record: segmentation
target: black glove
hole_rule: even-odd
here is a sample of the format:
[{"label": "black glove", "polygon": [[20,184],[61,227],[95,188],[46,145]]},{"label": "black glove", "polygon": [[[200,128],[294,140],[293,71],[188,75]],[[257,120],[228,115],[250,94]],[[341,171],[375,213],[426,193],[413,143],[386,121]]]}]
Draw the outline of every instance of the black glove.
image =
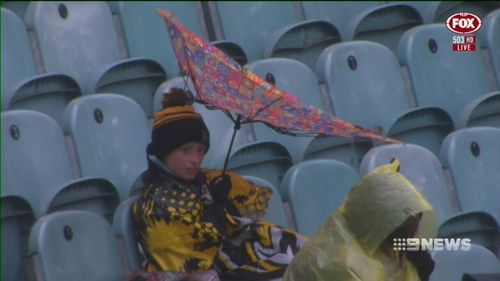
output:
[{"label": "black glove", "polygon": [[229,193],[231,188],[231,181],[230,177],[226,174],[224,174],[220,176],[215,178],[210,182],[209,186],[209,190],[212,197],[215,203],[220,205],[224,205],[228,198]]}]

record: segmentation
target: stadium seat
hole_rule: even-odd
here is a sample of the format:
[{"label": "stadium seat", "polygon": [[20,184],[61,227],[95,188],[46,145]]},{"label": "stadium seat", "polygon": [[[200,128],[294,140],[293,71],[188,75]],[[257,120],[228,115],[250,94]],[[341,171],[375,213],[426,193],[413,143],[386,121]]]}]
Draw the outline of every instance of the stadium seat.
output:
[{"label": "stadium seat", "polygon": [[176,56],[173,51],[168,30],[163,19],[157,12],[158,9],[165,9],[171,11],[189,30],[207,39],[206,32],[199,2],[166,2],[119,2],[117,5],[117,11],[120,18],[124,36],[130,57],[149,57],[160,63],[166,71],[168,79],[179,76],[179,69]]},{"label": "stadium seat", "polygon": [[266,215],[261,219],[275,224],[284,227],[291,227],[289,223],[286,215],[285,208],[282,201],[281,196],[277,188],[275,187],[267,181],[261,178],[253,176],[244,176],[244,178],[256,185],[271,188],[273,192],[273,194],[268,206]]},{"label": "stadium seat", "polygon": [[499,165],[500,167],[500,129],[487,127],[473,127],[454,131],[443,141],[440,159],[444,167],[450,170],[459,202],[462,211],[483,211],[488,213],[495,217],[498,223],[500,221],[500,205],[498,204],[500,197],[500,191],[498,188],[500,180]]},{"label": "stadium seat", "polygon": [[137,57],[121,60],[118,45],[118,37],[116,33],[111,12],[106,2],[77,3],[71,2],[31,2],[27,9],[25,21],[29,30],[33,31],[37,40],[44,66],[46,72],[62,72],[75,78],[82,87],[84,95],[99,93],[115,93],[127,96],[135,100],[148,116],[152,116],[152,109],[154,92],[160,83],[166,79],[165,72],[159,63],[149,58]]},{"label": "stadium seat", "polygon": [[138,196],[133,196],[125,200],[120,203],[115,212],[113,219],[113,227],[120,249],[125,252],[123,256],[127,257],[125,262],[127,270],[133,272],[141,269],[141,257],[133,228],[133,224],[131,216],[132,208],[133,203],[137,200]]},{"label": "stadium seat", "polygon": [[344,41],[347,36],[347,25],[355,16],[368,9],[380,5],[381,2],[369,1],[301,1],[302,6],[304,11],[305,19],[310,20],[326,20],[332,23],[339,31]]},{"label": "stadium seat", "polygon": [[500,89],[500,8],[494,11],[493,11],[486,16],[483,21],[482,26],[480,30],[480,38],[482,45],[487,51],[488,57],[490,62],[492,66],[494,76],[496,81],[497,89]]},{"label": "stadium seat", "polygon": [[489,94],[483,95],[473,100],[466,105],[461,111],[456,125],[456,129],[459,129],[469,127],[475,127],[482,126],[495,127],[500,128],[500,91],[496,91]]},{"label": "stadium seat", "polygon": [[395,159],[399,160],[400,164],[400,168],[399,172],[407,178],[420,191],[433,207],[438,217],[438,223],[442,222],[453,214],[452,202],[447,187],[441,164],[436,156],[431,152],[423,147],[412,144],[388,144],[372,148],[364,157],[360,169],[360,176],[364,176],[377,167],[383,165],[391,163]]},{"label": "stadium seat", "polygon": [[151,134],[146,116],[136,102],[124,96],[113,94],[95,94],[75,99],[69,104],[64,113],[64,132],[72,138],[80,170],[81,176],[100,177],[107,179],[116,186],[122,200],[128,197],[129,191],[137,177],[147,168],[146,148],[150,141]]},{"label": "stadium seat", "polygon": [[261,58],[264,45],[271,37],[274,32],[287,25],[299,21],[296,14],[296,8],[295,3],[289,2],[275,2],[254,1],[245,3],[229,2],[213,2],[216,6],[217,14],[211,17],[216,19],[215,28],[220,29],[222,38],[217,38],[217,40],[228,40],[233,42],[242,47],[246,54],[249,62]]},{"label": "stadium seat", "polygon": [[459,238],[467,238],[471,239],[471,243],[483,246],[496,255],[500,255],[500,229],[494,217],[487,213],[483,212],[465,212],[467,213],[458,214],[448,219],[439,226],[438,233],[438,237]]},{"label": "stadium seat", "polygon": [[325,83],[333,105],[333,110],[336,117],[349,121],[368,129],[375,130],[381,134],[393,137],[405,142],[417,144],[426,147],[438,156],[441,141],[453,128],[453,123],[448,114],[438,107],[410,107],[410,99],[407,95],[404,81],[397,58],[388,48],[378,43],[366,41],[351,41],[336,44],[325,49],[318,60],[317,66],[321,81]]},{"label": "stadium seat", "polygon": [[2,112],[2,196],[10,195],[23,197],[30,203],[36,217],[52,212],[63,210],[85,210],[94,212],[101,215],[110,220],[115,209],[119,202],[118,194],[114,186],[106,179],[92,177],[74,178],[71,163],[66,149],[65,140],[62,130],[53,119],[42,113],[26,110],[13,110]]},{"label": "stadium seat", "polygon": [[2,242],[1,246],[2,250],[2,275],[1,279],[5,281],[26,281],[30,280],[30,276],[28,272],[28,242],[29,232],[35,221],[34,215],[30,204],[25,200],[18,196],[2,196],[1,201],[1,213],[2,219],[1,223],[2,235]]},{"label": "stadium seat", "polygon": [[1,7],[9,10],[13,12],[21,19],[23,19],[28,5],[30,3],[27,1],[5,1],[1,3]]},{"label": "stadium seat", "polygon": [[[204,159],[202,166],[205,168],[222,169],[223,165],[229,146],[233,132],[234,122],[224,113],[220,110],[212,108],[207,108],[206,106],[196,102],[193,105],[198,113],[201,114],[210,132],[210,147]],[[196,95],[196,91],[189,77],[185,82],[183,77],[175,77],[177,78],[170,79],[160,85],[155,94],[154,111],[156,112],[160,111],[162,107],[161,100],[164,94],[168,92],[171,88],[175,87],[183,89],[187,89]],[[245,130],[246,125],[242,125],[242,128],[237,132],[234,145],[238,146],[248,142]]]},{"label": "stadium seat", "polygon": [[[441,281],[445,280],[454,281],[461,281],[464,274],[491,273],[496,273],[500,274],[500,261],[491,252],[479,245],[471,244],[470,250],[464,251],[433,251],[432,257],[435,262],[435,267],[430,277],[429,281]],[[495,281],[499,279],[491,279]]]},{"label": "stadium seat", "polygon": [[452,14],[463,12],[472,13],[478,16],[482,19],[491,11],[500,8],[500,4],[497,2],[479,1],[475,2],[463,1],[450,2],[446,1],[438,1],[430,3],[428,7],[424,16],[425,23],[445,23],[449,16],[454,15]]},{"label": "stadium seat", "polygon": [[279,190],[284,202],[288,202],[292,210],[296,225],[299,232],[306,235],[312,235],[324,222],[341,204],[352,187],[359,179],[358,174],[349,166],[341,162],[333,160],[322,159],[318,160],[304,161],[291,167],[285,175],[279,187]]},{"label": "stadium seat", "polygon": [[50,116],[60,123],[61,116],[65,106],[70,100],[82,95],[80,87],[74,79],[66,75],[58,74],[48,74],[38,75],[27,32],[25,25],[17,15],[7,9],[1,8],[2,60],[2,111],[14,109],[28,109],[42,112]]},{"label": "stadium seat", "polygon": [[39,219],[32,228],[29,239],[29,249],[31,254],[40,266],[41,273],[44,281],[76,280],[108,280],[112,281],[125,280],[125,269],[122,264],[119,249],[111,225],[101,217],[89,212],[79,211],[65,211],[47,215]]},{"label": "stadium seat", "polygon": [[291,157],[286,148],[278,143],[269,141],[256,141],[234,147],[230,155],[227,169],[236,173],[242,176],[253,176],[261,178],[267,181],[274,186],[279,186],[284,174],[292,165]]},{"label": "stadium seat", "polygon": [[490,92],[486,68],[480,51],[464,53],[454,52],[452,48],[452,34],[444,24],[431,24],[416,27],[405,33],[401,39],[399,50],[399,58],[402,65],[406,66],[410,79],[417,106],[435,106],[445,109],[450,115],[457,124],[461,110],[470,102],[477,98]]},{"label": "stadium seat", "polygon": [[[248,69],[257,75],[280,88],[294,95],[303,103],[317,107],[325,111],[329,111],[328,107],[324,105],[316,76],[308,67],[300,62],[291,59],[283,58],[269,58],[255,61],[247,65]],[[307,144],[311,141],[311,137],[292,136],[278,133],[273,129],[261,123],[252,123],[254,135],[256,140],[265,140],[274,141],[279,143],[286,147],[291,154],[293,162],[296,163],[302,161]]]},{"label": "stadium seat", "polygon": [[233,42],[226,40],[217,40],[210,43],[212,44],[230,57],[241,65],[245,65],[248,61],[247,56],[244,51],[240,46]]},{"label": "stadium seat", "polygon": [[324,20],[308,20],[288,25],[275,32],[265,46],[263,52],[263,58],[281,57],[293,59],[302,62],[314,71],[317,59],[323,50],[330,45],[340,42],[342,40],[339,32],[336,27],[329,22]]},{"label": "stadium seat", "polygon": [[389,48],[392,52],[397,53],[399,41],[402,36],[405,32],[413,27],[423,24],[423,20],[418,10],[409,5],[403,4],[386,4],[370,8],[365,10],[352,19],[347,26],[347,34],[343,41],[360,40],[365,40],[379,43]]}]

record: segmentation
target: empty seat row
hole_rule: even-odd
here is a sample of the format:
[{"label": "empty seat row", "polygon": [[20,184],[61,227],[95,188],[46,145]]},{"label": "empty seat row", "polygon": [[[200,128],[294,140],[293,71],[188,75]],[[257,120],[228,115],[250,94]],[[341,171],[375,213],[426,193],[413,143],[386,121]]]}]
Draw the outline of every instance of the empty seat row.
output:
[{"label": "empty seat row", "polygon": [[[6,100],[5,104],[9,104],[10,100],[16,101],[19,105],[17,108],[23,108],[38,109],[52,116],[58,120],[60,119],[60,108],[73,98],[79,95],[89,93],[85,85],[88,84],[77,77],[85,77],[85,79],[93,79],[94,74],[88,75],[90,69],[92,73],[97,73],[103,80],[98,90],[93,88],[90,93],[96,92],[111,92],[123,94],[132,98],[142,106],[148,116],[151,117],[153,113],[152,106],[152,102],[154,91],[163,78],[154,73],[160,73],[147,63],[142,67],[143,60],[133,61],[133,63],[124,62],[127,66],[118,67],[118,65],[114,65],[109,69],[110,73],[105,75],[110,77],[106,78],[102,77],[99,70],[100,66],[86,65],[81,62],[75,63],[69,63],[74,57],[81,56],[90,56],[84,53],[87,48],[78,55],[78,48],[72,48],[71,53],[65,55],[66,49],[58,49],[62,43],[51,46],[54,42],[43,43],[45,36],[49,36],[50,34],[42,36],[45,31],[45,26],[55,25],[58,28],[57,20],[65,19],[59,23],[63,23],[70,26],[66,28],[77,28],[77,23],[72,23],[71,18],[66,19],[75,6],[67,6],[63,3],[58,5],[29,5],[27,13],[27,23],[29,28],[42,38],[38,38],[39,44],[42,51],[42,59],[46,58],[50,60],[64,57],[65,64],[58,63],[58,67],[50,67],[51,69],[63,72],[77,78],[77,80],[83,87],[83,93],[78,86],[70,77],[66,77],[67,82],[60,82],[53,87],[59,87],[51,90],[58,93],[58,96],[54,94],[48,95],[46,91],[42,92],[33,87],[28,88],[31,92],[25,93],[16,90],[3,92],[11,92],[13,94],[3,95]],[[400,60],[408,70],[415,101],[417,106],[438,106],[446,110],[461,127],[471,113],[482,117],[484,114],[473,112],[466,114],[460,114],[456,108],[462,108],[464,102],[474,97],[479,98],[479,94],[484,94],[489,93],[487,77],[482,61],[478,55],[480,53],[475,53],[468,56],[456,56],[457,54],[450,51],[442,51],[442,46],[450,43],[449,37],[450,33],[441,25],[437,25],[433,27],[428,25],[415,28],[405,34],[401,43],[400,50]],[[271,48],[269,56],[283,56],[279,54],[282,49],[286,54],[290,48],[293,50],[298,48],[289,45],[296,41],[304,41],[305,47],[313,47],[312,53],[308,54],[309,51],[305,51],[303,61],[307,65],[311,67],[315,65],[315,59],[319,54],[323,47],[327,46],[325,42],[333,43],[339,42],[338,37],[334,26],[328,26],[328,22],[316,21],[310,21],[300,25],[293,26],[288,31],[290,38],[283,37],[278,37],[275,46]],[[156,8],[160,8],[178,9],[175,12],[184,17],[187,25],[194,30],[203,30],[201,22],[193,11],[192,4],[167,6],[147,5],[130,6],[129,3],[122,3],[118,6],[118,10],[123,14],[122,23],[125,29],[125,35],[130,49],[138,51],[129,51],[134,58],[149,53],[164,53],[158,49],[156,52],[152,51],[159,47],[142,43],[138,45],[140,33],[136,30],[139,25],[130,11],[145,13],[153,11]],[[471,71],[464,71],[473,82],[467,84],[475,86],[469,89],[462,87],[460,83],[454,83],[455,81],[448,83],[440,83],[443,85],[454,85],[440,91],[446,93],[445,97],[450,94],[455,94],[460,91],[458,97],[451,103],[440,102],[439,95],[430,94],[427,88],[421,89],[423,85],[429,85],[433,90],[438,88],[430,81],[446,81],[447,77],[436,76],[433,72],[419,69],[426,66],[418,62],[415,57],[420,55],[424,56],[428,53],[426,61],[437,57],[436,65],[449,65],[444,62],[450,61],[457,65],[461,65],[464,61],[475,66]],[[113,32],[113,26],[109,27],[110,12],[106,5],[89,5],[84,5],[88,11],[84,15],[90,14],[90,11],[100,11],[93,17],[99,17],[93,21],[97,22],[101,21],[105,23],[109,32],[103,32],[104,36],[112,38],[116,37]],[[159,16],[155,17],[149,16],[148,18],[153,18],[158,19],[150,25],[155,27],[158,31],[163,30],[166,36],[158,36],[165,39],[165,50],[171,50],[166,29]],[[101,59],[98,55],[95,61],[101,63],[107,61],[109,56],[115,62],[117,46],[113,45],[104,49],[110,49],[110,51],[102,51]],[[440,50],[436,56],[429,48],[427,43],[423,42],[415,47],[412,43],[416,40],[421,40],[425,41],[426,37],[430,37],[436,52],[438,47]],[[317,71],[321,81],[328,81],[328,79],[323,79],[324,73],[327,69],[320,65],[312,69]],[[490,37],[492,42],[485,45],[489,50],[496,50],[494,36],[484,36],[488,41]],[[154,57],[155,61],[160,59],[164,63],[168,62],[171,63],[175,62],[174,56],[170,55],[168,60],[166,57]],[[47,19],[52,17],[46,16],[38,19],[38,9],[42,10],[46,8],[47,14],[52,15],[53,20]],[[350,66],[357,65],[359,58],[352,55],[348,57]],[[76,34],[71,38],[67,38],[68,43],[76,44],[75,39],[85,36]],[[495,12],[487,18],[494,18],[488,21],[494,23],[485,25],[493,30],[495,26],[494,21]],[[399,10],[398,6],[390,5],[386,7],[388,10],[394,9]],[[22,45],[26,46],[25,50],[30,51],[25,37]],[[62,97],[58,97],[62,86],[65,90]],[[439,70],[435,68],[435,72],[441,74],[449,72]],[[453,67],[454,72],[460,73],[461,68]],[[486,101],[482,100],[476,101],[479,106]],[[292,51],[300,56],[301,50]],[[97,37],[86,41],[99,41]],[[495,60],[496,56],[493,53],[490,60]],[[433,73],[427,76],[418,73]],[[367,18],[371,10],[366,10]],[[282,33],[288,30],[278,32],[278,36]],[[428,81],[430,83],[422,83],[422,80]],[[92,16],[88,16],[88,20],[92,20]],[[140,49],[145,47],[150,46],[149,49]],[[463,81],[466,79],[454,79],[459,81]],[[43,49],[51,50],[44,53]],[[365,13],[361,13],[359,17],[364,16]],[[438,112],[431,115],[441,115]],[[109,83],[104,80],[110,78]],[[6,85],[15,84],[14,81]],[[51,101],[51,97],[58,100]],[[11,98],[12,95],[16,95],[16,98]],[[96,58],[96,53],[91,55]],[[297,58],[294,54],[290,57]],[[42,102],[36,100],[48,100]],[[323,55],[321,61],[325,60]],[[370,56],[377,56],[377,53]],[[39,108],[32,108],[37,105]],[[35,28],[39,26],[39,31]],[[278,53],[273,54],[273,50]],[[66,64],[71,66],[66,68]],[[18,101],[22,99],[22,104]],[[318,44],[322,46],[319,49]],[[132,46],[138,46],[136,49]],[[60,50],[54,53],[54,50]],[[151,70],[151,73],[145,73]],[[433,98],[429,100],[428,96]],[[17,27],[18,30],[23,28]],[[401,100],[402,96],[397,99]],[[316,38],[313,36],[321,36]],[[47,47],[41,47],[47,45]]]}]

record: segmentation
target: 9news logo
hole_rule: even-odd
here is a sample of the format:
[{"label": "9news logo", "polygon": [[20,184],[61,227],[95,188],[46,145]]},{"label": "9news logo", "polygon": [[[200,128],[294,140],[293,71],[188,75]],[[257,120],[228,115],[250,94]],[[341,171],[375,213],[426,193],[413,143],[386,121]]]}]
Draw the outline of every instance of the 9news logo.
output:
[{"label": "9news logo", "polygon": [[469,251],[471,248],[471,239],[467,238],[393,238],[393,250],[396,251],[461,251]]},{"label": "9news logo", "polygon": [[446,21],[446,25],[448,29],[454,33],[462,35],[454,35],[452,43],[453,51],[462,52],[468,52],[476,50],[476,40],[475,36],[465,36],[469,34],[472,34],[480,29],[482,24],[481,20],[477,15],[470,13],[455,13],[449,17]]}]

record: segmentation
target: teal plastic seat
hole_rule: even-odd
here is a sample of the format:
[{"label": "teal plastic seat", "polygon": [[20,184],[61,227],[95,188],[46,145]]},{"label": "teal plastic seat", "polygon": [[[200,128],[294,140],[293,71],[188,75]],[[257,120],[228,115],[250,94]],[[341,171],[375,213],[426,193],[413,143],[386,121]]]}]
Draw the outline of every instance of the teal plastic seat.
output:
[{"label": "teal plastic seat", "polygon": [[445,23],[448,17],[456,13],[465,12],[472,13],[478,16],[482,19],[491,11],[500,8],[500,4],[496,2],[480,1],[476,2],[462,1],[451,2],[445,1],[437,1],[429,4],[424,15],[424,19],[426,23]]},{"label": "teal plastic seat", "polygon": [[488,56],[495,78],[498,90],[500,88],[500,8],[493,11],[487,15],[484,19],[482,23],[482,27],[479,34],[482,45],[487,51]]},{"label": "teal plastic seat", "polygon": [[131,99],[121,95],[113,94],[94,94],[75,99],[69,104],[64,113],[64,133],[72,137],[81,175],[85,176],[106,178],[116,186],[122,200],[128,197],[129,191],[137,177],[147,169],[146,148],[150,141],[151,134],[146,116],[140,106]]},{"label": "teal plastic seat", "polygon": [[278,143],[269,141],[257,141],[233,147],[228,164],[228,170],[232,171],[242,176],[253,176],[261,178],[267,181],[274,186],[278,186],[287,170],[292,166],[292,162],[290,154],[286,149],[286,148]]},{"label": "teal plastic seat", "polygon": [[273,192],[273,194],[268,206],[266,215],[261,219],[278,225],[284,227],[291,227],[288,221],[286,214],[284,205],[279,192],[272,184],[265,180],[261,178],[253,176],[244,176],[244,178],[256,185],[259,186],[271,188]]},{"label": "teal plastic seat", "polygon": [[481,52],[458,53],[453,51],[451,47],[452,34],[444,24],[430,24],[416,27],[405,33],[401,39],[399,50],[399,58],[402,65],[406,66],[417,106],[434,106],[442,108],[448,112],[457,124],[462,109],[473,100],[490,92],[486,69]]},{"label": "teal plastic seat", "polygon": [[285,175],[279,187],[279,190],[284,202],[289,202],[297,228],[300,233],[307,235],[312,235],[324,222],[341,204],[352,187],[359,179],[358,174],[349,166],[339,161],[322,159],[318,160],[304,161],[291,167]]},{"label": "teal plastic seat", "polygon": [[471,239],[471,243],[483,246],[484,247],[496,255],[500,254],[500,229],[494,217],[487,213],[483,212],[465,212],[467,213],[458,214],[450,218],[441,224],[438,229],[438,237],[459,238],[467,238]]},{"label": "teal plastic seat", "polygon": [[399,160],[400,164],[400,168],[399,172],[407,178],[423,195],[433,207],[438,217],[438,222],[441,223],[453,214],[452,200],[449,195],[441,164],[436,156],[431,152],[423,147],[412,144],[388,144],[372,148],[364,157],[360,169],[360,175],[364,176],[379,166],[391,163],[395,159]]},{"label": "teal plastic seat", "polygon": [[481,211],[489,213],[500,223],[500,191],[499,187],[500,179],[499,166],[500,168],[500,129],[487,127],[473,127],[459,130],[458,130],[447,136],[442,145],[440,159],[444,167],[450,170],[459,202],[462,211]]},{"label": "teal plastic seat", "polygon": [[72,167],[65,143],[65,139],[62,130],[53,119],[42,113],[26,110],[13,110],[2,113],[2,195],[20,196],[26,199],[32,207],[36,217],[52,212],[63,210],[85,210],[94,212],[101,215],[111,221],[115,209],[119,202],[118,194],[113,184],[103,178],[91,177],[74,178]]},{"label": "teal plastic seat", "polygon": [[308,20],[326,20],[332,23],[339,31],[343,39],[347,38],[347,25],[355,16],[368,9],[380,5],[380,2],[370,1],[302,1],[301,4],[303,8],[305,17]]},{"label": "teal plastic seat", "polygon": [[399,41],[402,36],[405,32],[413,27],[423,24],[423,19],[417,9],[409,5],[403,4],[386,4],[370,8],[365,10],[352,19],[347,26],[347,36],[344,41],[359,40],[363,40],[377,42],[389,48],[392,52],[397,53]]},{"label": "teal plastic seat", "polygon": [[[257,75],[280,88],[289,92],[298,98],[298,100],[308,105],[311,105],[326,111],[330,109],[323,103],[317,79],[313,72],[303,63],[291,59],[283,58],[269,58],[255,61],[247,65],[248,69]],[[312,137],[297,137],[279,133],[273,129],[261,123],[252,123],[254,135],[256,140],[265,140],[277,142],[285,146],[291,154],[294,164],[302,161],[305,150]]]},{"label": "teal plastic seat", "polygon": [[315,70],[316,61],[323,49],[342,40],[339,32],[336,27],[326,20],[307,20],[285,26],[274,33],[270,40],[266,44],[263,53],[263,58],[278,57],[288,58],[299,61],[308,66],[311,70]]},{"label": "teal plastic seat", "polygon": [[427,148],[438,155],[441,141],[453,128],[453,122],[445,111],[438,107],[411,107],[411,100],[406,93],[405,84],[397,57],[386,47],[376,42],[362,41],[340,42],[324,50],[319,59],[317,67],[320,74],[320,80],[326,84],[329,95],[332,101],[333,111],[336,116],[361,126],[398,139],[403,141],[420,145]]},{"label": "teal plastic seat", "polygon": [[475,99],[470,102],[461,110],[459,118],[457,122],[456,128],[459,129],[469,127],[478,127],[483,126],[500,128],[500,91],[496,91],[489,94],[483,95]]},{"label": "teal plastic seat", "polygon": [[35,61],[32,52],[25,25],[17,15],[7,9],[1,8],[2,48],[2,111],[16,109],[28,109],[42,112],[50,116],[60,123],[62,113],[67,103],[72,99],[82,95],[80,87],[74,79],[66,75],[53,73],[39,75],[36,70]]},{"label": "teal plastic seat", "polygon": [[432,257],[435,262],[435,267],[430,277],[429,281],[458,280],[456,281],[462,280],[462,276],[465,274],[492,273],[500,273],[500,262],[496,257],[496,256],[482,246],[471,244],[470,250],[466,251],[435,251],[432,253]]},{"label": "teal plastic seat", "polygon": [[21,197],[17,196],[2,196],[1,200],[2,232],[2,245],[1,243],[2,253],[2,280],[7,281],[25,281],[29,280],[28,267],[28,239],[30,230],[35,221],[34,213],[29,203]]},{"label": "teal plastic seat", "polygon": [[122,25],[124,37],[128,51],[130,57],[148,57],[160,63],[165,70],[168,78],[179,76],[179,69],[176,57],[173,51],[168,30],[163,19],[157,12],[158,9],[165,9],[170,11],[181,21],[184,26],[202,37],[207,38],[206,31],[202,17],[201,4],[196,2],[174,2],[167,1],[163,2],[119,2],[115,5]]},{"label": "teal plastic seat", "polygon": [[76,281],[93,280],[103,280],[112,281],[125,280],[125,270],[122,264],[119,249],[111,225],[101,217],[92,213],[81,211],[65,211],[47,215],[39,219],[32,228],[29,239],[29,245],[30,253],[39,261],[41,273],[44,280],[49,281],[72,280]]},{"label": "teal plastic seat", "polygon": [[160,64],[151,58],[139,57],[133,57],[126,59],[121,59],[118,44],[118,38],[109,6],[104,2],[80,3],[70,2],[31,2],[26,12],[25,22],[29,30],[34,32],[46,72],[62,72],[75,78],[82,87],[84,95],[109,92],[128,96],[137,102],[148,116],[152,116],[153,95],[158,85],[166,79],[164,70]]},{"label": "teal plastic seat", "polygon": [[[202,164],[203,168],[222,169],[229,146],[233,132],[234,122],[224,113],[220,110],[213,108],[208,108],[204,105],[195,102],[193,105],[195,109],[203,118],[210,132],[210,142],[211,144]],[[176,87],[182,89],[189,89],[193,94],[197,93],[189,77],[185,82],[183,77],[175,77],[177,78],[170,79],[160,85],[156,92],[155,97],[154,108],[155,112],[161,111],[162,107],[161,100],[164,94],[168,92],[171,88]],[[245,132],[245,128],[248,125],[242,125],[242,128],[237,132],[234,145],[237,146],[247,143],[248,136]]]},{"label": "teal plastic seat", "polygon": [[19,18],[23,19],[28,5],[30,3],[27,1],[11,1],[7,2],[7,1],[1,3],[1,7],[9,10],[15,13]]},{"label": "teal plastic seat", "polygon": [[211,44],[218,48],[230,57],[241,65],[245,65],[248,61],[247,56],[244,51],[240,46],[233,42],[226,40],[218,40],[216,41],[212,41]]},{"label": "teal plastic seat", "polygon": [[296,7],[294,3],[290,2],[275,2],[253,1],[244,3],[230,2],[214,2],[217,13],[211,17],[218,20],[214,28],[221,30],[221,37],[216,40],[228,40],[233,42],[242,47],[246,54],[249,62],[262,58],[263,44],[269,40],[274,32],[287,25],[293,23],[300,21],[296,14]]},{"label": "teal plastic seat", "polygon": [[304,153],[303,160],[328,159],[332,159],[340,161],[349,165],[357,171],[364,155],[373,147],[373,143],[371,141],[359,140],[335,137],[327,137],[319,136],[312,139],[308,144]]},{"label": "teal plastic seat", "polygon": [[132,207],[133,203],[137,200],[138,196],[133,196],[125,200],[120,203],[115,212],[113,219],[113,227],[120,249],[125,252],[126,262],[126,269],[132,272],[137,271],[141,269],[141,255],[139,251],[139,245],[135,237],[134,228],[132,220]]}]

